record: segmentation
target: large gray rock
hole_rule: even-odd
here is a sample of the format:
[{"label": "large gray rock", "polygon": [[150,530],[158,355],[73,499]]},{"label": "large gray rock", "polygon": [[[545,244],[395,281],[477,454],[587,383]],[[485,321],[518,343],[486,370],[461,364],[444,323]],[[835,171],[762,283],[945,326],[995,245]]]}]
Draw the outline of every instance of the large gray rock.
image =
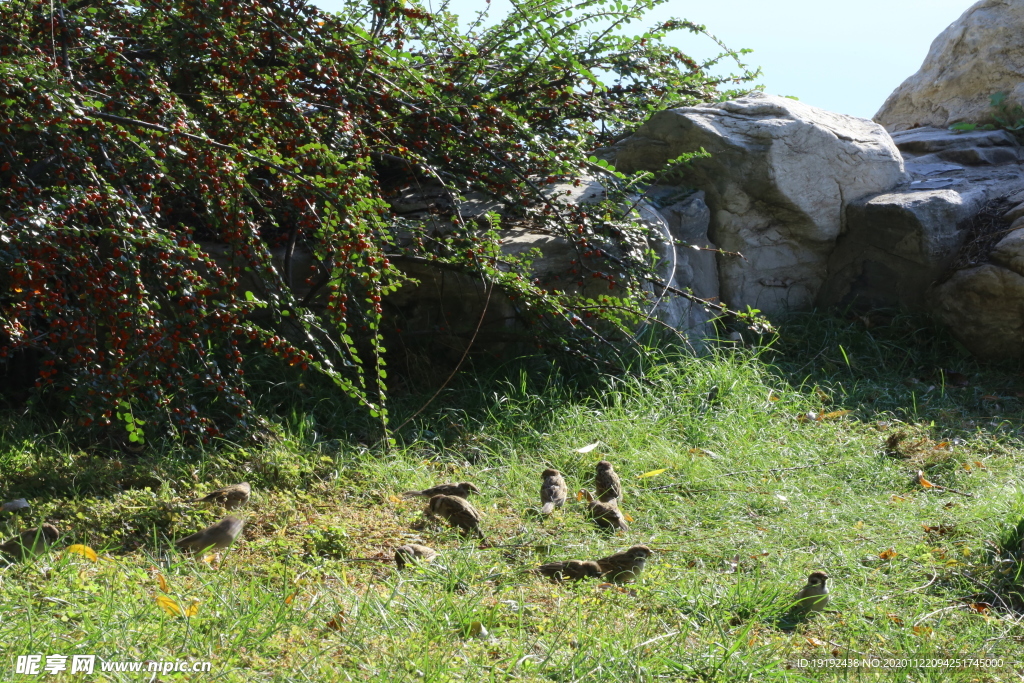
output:
[{"label": "large gray rock", "polygon": [[[600,253],[582,249],[573,241],[549,232],[520,228],[501,230],[501,253],[509,257],[532,256],[531,275],[541,287],[593,299],[623,296],[623,288],[593,276],[593,272],[617,274],[615,259],[628,254],[639,259],[648,248],[654,252],[659,276],[672,289],[688,291],[703,299],[718,300],[719,292],[714,253],[676,245],[677,241],[707,249],[714,248],[707,235],[710,213],[700,192],[681,197],[678,188],[667,188],[658,195],[667,199],[660,208],[646,201],[637,201],[631,218],[639,230],[631,238],[601,245]],[[425,337],[434,345],[448,348],[457,357],[480,322],[475,344],[480,348],[496,349],[506,340],[515,339],[521,331],[522,315],[516,304],[497,292],[490,295],[479,279],[423,261],[396,258],[396,263],[420,284],[403,286],[384,300],[396,315],[406,339]],[[672,293],[670,289],[651,283],[646,288],[650,299],[649,316],[680,333],[698,348],[702,339],[715,335],[710,313],[698,304]],[[595,203],[605,197],[605,187],[593,178],[576,186],[567,183],[550,187],[550,196],[564,206]],[[409,217],[445,199],[439,193],[426,191],[416,197],[409,195],[396,207]],[[459,206],[465,218],[500,207],[473,197]],[[591,324],[593,320],[581,320],[578,324]]]},{"label": "large gray rock", "polygon": [[982,359],[995,360],[1018,358],[1024,353],[1024,276],[1010,269],[993,264],[984,264],[955,272],[950,279],[938,286],[935,291],[935,311],[940,320],[948,326],[952,334],[972,353]]},{"label": "large gray rock", "polygon": [[983,122],[991,117],[990,96],[1000,92],[1008,93],[1008,104],[1024,104],[1024,4],[1024,0],[981,0],[968,9],[934,40],[920,70],[905,81],[890,95],[873,119],[891,131],[905,130],[919,126],[947,127],[956,122]]},{"label": "large gray rock", "polygon": [[1024,175],[1021,171],[1019,147],[1014,139],[1000,130],[966,135],[930,127],[894,134],[892,138],[904,154],[911,184],[852,202],[847,209],[844,231],[829,259],[829,274],[819,300],[824,305],[855,305],[859,307],[889,307],[923,311],[931,307],[929,287],[949,270],[969,234],[973,218],[991,202],[1024,189]]},{"label": "large gray rock", "polygon": [[631,137],[617,145],[615,165],[621,171],[661,170],[669,159],[704,148],[712,156],[698,160],[682,173],[681,181],[704,190],[712,213],[710,238],[723,249],[743,256],[720,256],[718,262],[722,300],[733,308],[755,307],[769,314],[812,307],[826,276],[828,257],[842,228],[845,205],[863,196],[885,191],[905,180],[902,158],[883,128],[871,122],[822,110],[793,100],[754,92],[732,101],[658,112]]}]

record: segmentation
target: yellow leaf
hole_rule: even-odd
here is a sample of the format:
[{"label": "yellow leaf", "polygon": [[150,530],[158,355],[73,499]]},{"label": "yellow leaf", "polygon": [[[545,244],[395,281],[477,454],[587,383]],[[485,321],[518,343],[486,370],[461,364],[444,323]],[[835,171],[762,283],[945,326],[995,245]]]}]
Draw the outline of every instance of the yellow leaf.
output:
[{"label": "yellow leaf", "polygon": [[888,613],[887,616],[889,620],[898,625],[902,625],[904,622],[902,618],[898,615],[893,613]]},{"label": "yellow leaf", "polygon": [[175,616],[181,616],[183,612],[179,605],[172,599],[166,596],[160,595],[155,596],[155,600],[159,607],[163,609],[168,615]]},{"label": "yellow leaf", "polygon": [[67,547],[67,552],[80,555],[94,562],[97,561],[98,557],[97,553],[90,547],[82,544],[75,544]]},{"label": "yellow leaf", "polygon": [[839,410],[823,414],[819,417],[819,421],[833,419],[848,415],[852,413],[852,410]]},{"label": "yellow leaf", "polygon": [[913,632],[918,635],[928,636],[933,633],[933,629],[929,627],[919,625],[913,627]]},{"label": "yellow leaf", "polygon": [[861,529],[865,526],[864,525],[863,521],[858,521],[854,526],[855,529]]},{"label": "yellow leaf", "polygon": [[890,499],[893,502],[903,502],[909,499],[906,498],[895,494],[893,494]]},{"label": "yellow leaf", "polygon": [[200,602],[194,599],[190,605],[184,612],[186,617],[190,617],[195,616],[198,612]]},{"label": "yellow leaf", "polygon": [[338,631],[342,630],[347,619],[343,610],[325,624],[327,628]]},{"label": "yellow leaf", "polygon": [[972,466],[968,463],[964,462],[966,463],[963,463],[963,468],[967,471],[969,472],[972,471]]},{"label": "yellow leaf", "polygon": [[974,466],[980,469],[987,469],[983,462],[977,461],[973,462]]},{"label": "yellow leaf", "polygon": [[403,500],[394,495],[389,495],[388,498],[389,502],[396,503],[401,503],[404,501]]},{"label": "yellow leaf", "polygon": [[813,647],[822,647],[825,643],[817,638],[811,637],[806,637],[806,642]]},{"label": "yellow leaf", "polygon": [[991,609],[992,605],[988,603],[982,602],[976,603],[970,603],[968,606],[971,611],[982,614],[986,614]]},{"label": "yellow leaf", "polygon": [[212,564],[217,557],[216,553],[211,553],[201,558],[201,562],[205,564]]},{"label": "yellow leaf", "polygon": [[780,397],[774,394],[770,394],[772,395],[769,395],[769,401],[776,402],[780,400]]},{"label": "yellow leaf", "polygon": [[879,557],[884,560],[890,560],[896,557],[898,554],[894,549],[890,548],[879,553]]},{"label": "yellow leaf", "polygon": [[293,601],[297,594],[298,593],[292,593],[286,597],[284,602],[286,605],[290,605]]},{"label": "yellow leaf", "polygon": [[591,452],[595,449],[600,445],[600,440],[591,444],[582,447],[576,450],[577,453],[584,454]]},{"label": "yellow leaf", "polygon": [[824,403],[827,403],[831,401],[831,396],[819,388],[816,388],[815,391],[820,401]]},{"label": "yellow leaf", "polygon": [[157,574],[156,578],[160,588],[160,590],[166,593],[170,592],[169,586],[167,581],[162,574]]},{"label": "yellow leaf", "polygon": [[656,476],[666,471],[669,468],[661,468],[663,469],[658,469],[650,471],[640,475],[639,476],[640,479]]},{"label": "yellow leaf", "polygon": [[623,513],[623,515],[626,520],[627,521],[632,522],[636,521],[627,513]]}]

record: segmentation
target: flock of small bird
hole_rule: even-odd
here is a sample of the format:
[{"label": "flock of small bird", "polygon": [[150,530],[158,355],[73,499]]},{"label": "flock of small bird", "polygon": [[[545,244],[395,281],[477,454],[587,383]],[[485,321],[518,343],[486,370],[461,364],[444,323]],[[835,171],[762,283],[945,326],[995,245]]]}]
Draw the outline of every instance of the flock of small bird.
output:
[{"label": "flock of small bird", "polygon": [[[634,582],[642,573],[652,550],[644,545],[637,545],[595,561],[575,559],[547,563],[527,571],[548,578],[557,583],[594,578],[620,583]],[[468,500],[469,495],[481,493],[473,483],[442,484],[420,491],[408,491],[403,496],[430,498],[424,514],[442,519],[465,534],[472,533],[487,541],[480,527],[481,515]],[[625,515],[618,508],[623,495],[621,482],[611,463],[603,460],[596,464],[594,479],[595,493],[583,488],[579,493],[586,501],[588,518],[601,529],[628,531]],[[232,544],[242,531],[244,520],[230,514],[215,524],[176,541],[178,550],[195,553],[226,548]],[[53,525],[46,524],[28,530],[0,545],[0,553],[15,559],[22,559],[42,554],[61,535]],[[807,583],[792,599],[792,611],[803,614],[824,610],[829,601],[828,576],[821,571],[810,573]],[[541,473],[541,514],[548,515],[564,505],[568,497],[568,488],[560,471],[548,468]],[[188,502],[213,503],[231,511],[245,504],[251,495],[251,486],[244,482],[216,490],[203,497]],[[396,548],[393,558],[399,570],[418,562],[429,563],[437,557],[437,551],[424,545],[410,543]]]}]

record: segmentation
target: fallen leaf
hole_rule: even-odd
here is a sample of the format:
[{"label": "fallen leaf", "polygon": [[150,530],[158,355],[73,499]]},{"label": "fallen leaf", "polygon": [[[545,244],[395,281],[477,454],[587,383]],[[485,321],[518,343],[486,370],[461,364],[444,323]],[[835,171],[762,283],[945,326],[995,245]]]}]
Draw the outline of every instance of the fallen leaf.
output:
[{"label": "fallen leaf", "polygon": [[766,557],[770,555],[770,551],[766,551],[761,553],[760,554],[750,555],[750,559],[754,559],[762,557]]},{"label": "fallen leaf", "polygon": [[160,590],[166,593],[170,592],[169,586],[167,581],[161,573],[156,575],[157,580]]},{"label": "fallen leaf", "polygon": [[831,396],[819,388],[815,388],[815,392],[817,396],[822,403],[830,403],[832,399]]},{"label": "fallen leaf", "polygon": [[659,475],[667,470],[669,468],[661,468],[663,469],[658,469],[647,472],[642,474],[637,477],[641,479],[652,477]]},{"label": "fallen leaf", "polygon": [[933,629],[925,626],[918,625],[913,627],[913,632],[918,635],[927,636],[931,635],[933,633]]},{"label": "fallen leaf", "polygon": [[971,611],[981,614],[987,614],[990,610],[992,606],[990,603],[982,602],[975,603],[970,603],[968,606]]},{"label": "fallen leaf", "polygon": [[890,548],[883,551],[878,555],[881,559],[886,560],[890,560],[896,557],[898,554],[894,549]]},{"label": "fallen leaf", "polygon": [[388,496],[388,501],[394,503],[400,503],[404,502],[403,500],[392,494]]},{"label": "fallen leaf", "polygon": [[769,401],[776,402],[780,400],[781,400],[779,396],[774,394],[770,394],[768,399]]},{"label": "fallen leaf", "polygon": [[903,625],[904,621],[899,615],[892,613],[888,613],[887,616],[889,620],[898,625]]},{"label": "fallen leaf", "polygon": [[344,624],[347,620],[344,612],[340,612],[325,624],[326,627],[337,631],[343,630]]},{"label": "fallen leaf", "polygon": [[833,411],[820,416],[817,421],[828,420],[833,419],[851,414],[854,411],[850,410],[840,410],[836,411]]},{"label": "fallen leaf", "polygon": [[627,520],[626,521],[632,522],[636,521],[627,513],[623,513],[623,517]]},{"label": "fallen leaf", "polygon": [[978,461],[974,461],[973,465],[979,469],[987,469],[987,466],[982,462]]},{"label": "fallen leaf", "polygon": [[97,561],[98,557],[97,553],[90,547],[82,544],[73,544],[66,549],[67,552],[80,555],[94,562]]},{"label": "fallen leaf", "polygon": [[941,450],[945,449],[950,446],[950,442],[946,441],[938,443],[933,446],[932,450]]},{"label": "fallen leaf", "polygon": [[992,402],[1000,400],[998,396],[992,395],[983,395],[982,397],[981,395],[981,400]]},{"label": "fallen leaf", "polygon": [[600,445],[600,440],[591,444],[582,447],[576,450],[577,453],[584,454],[591,452],[595,449]]},{"label": "fallen leaf", "polygon": [[285,605],[290,605],[294,600],[295,596],[296,598],[297,593],[292,593],[286,597],[284,601]]},{"label": "fallen leaf", "polygon": [[893,494],[890,499],[893,502],[903,502],[907,500],[907,498],[894,494]]},{"label": "fallen leaf", "polygon": [[719,456],[717,454],[710,450],[702,448],[692,448],[688,451],[691,455],[695,455],[699,457],[709,457],[713,459],[718,459]]},{"label": "fallen leaf", "polygon": [[942,536],[950,534],[956,531],[956,525],[938,524],[940,525],[932,526],[926,524],[922,524],[922,527],[927,534],[932,535]]},{"label": "fallen leaf", "polygon": [[194,601],[187,609],[182,609],[178,603],[169,597],[160,595],[155,596],[156,603],[169,615],[174,616],[184,616],[188,617],[195,616],[198,612],[198,601]]},{"label": "fallen leaf", "polygon": [[864,528],[864,524],[863,521],[859,521],[854,525],[854,529],[859,529],[857,530]]},{"label": "fallen leaf", "polygon": [[806,637],[806,642],[813,647],[820,647],[824,646],[824,642],[816,638],[812,637]]}]

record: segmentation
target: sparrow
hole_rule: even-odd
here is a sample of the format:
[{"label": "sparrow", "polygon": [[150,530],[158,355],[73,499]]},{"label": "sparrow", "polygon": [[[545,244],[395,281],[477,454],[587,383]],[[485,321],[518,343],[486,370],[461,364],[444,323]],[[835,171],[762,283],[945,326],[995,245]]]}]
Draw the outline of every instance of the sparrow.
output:
[{"label": "sparrow", "polygon": [[555,583],[560,583],[567,580],[572,581],[577,581],[587,578],[599,578],[602,572],[598,564],[591,561],[569,560],[571,561],[560,561],[547,563],[527,571],[550,578]]},{"label": "sparrow", "polygon": [[561,509],[567,498],[568,490],[564,479],[560,473],[556,470],[548,468],[542,472],[542,483],[540,494],[542,505],[541,513],[546,515],[551,514],[556,507]]},{"label": "sparrow", "polygon": [[229,511],[234,509],[246,503],[250,497],[251,489],[249,482],[242,483],[228,486],[216,490],[201,498],[195,499],[188,502],[196,502],[215,503],[223,505]]},{"label": "sparrow", "polygon": [[441,494],[432,496],[429,502],[427,510],[428,514],[434,515],[443,518],[451,525],[459,528],[464,532],[473,531],[485,540],[483,535],[479,528],[480,514],[469,502],[461,497]]},{"label": "sparrow", "polygon": [[244,521],[234,516],[226,516],[220,521],[202,530],[178,540],[174,544],[181,550],[199,552],[211,548],[216,549],[225,548],[231,545],[240,533],[244,525]]},{"label": "sparrow", "polygon": [[38,556],[57,540],[60,534],[54,526],[49,524],[45,524],[40,527],[27,529],[15,537],[0,545],[0,552],[18,559],[25,559]]},{"label": "sparrow", "polygon": [[394,559],[398,569],[401,570],[408,564],[418,562],[428,563],[435,559],[438,553],[429,547],[417,544],[406,544],[395,549]]},{"label": "sparrow", "polygon": [[599,527],[611,529],[619,529],[624,531],[628,531],[628,527],[622,514],[619,510],[615,499],[613,499],[607,503],[595,501],[593,494],[584,488],[580,493],[587,499],[588,512],[589,516]]},{"label": "sparrow", "polygon": [[826,607],[829,601],[829,590],[827,586],[828,577],[824,572],[817,571],[810,574],[806,585],[797,592],[792,601],[793,605],[792,611],[802,614],[821,611]]},{"label": "sparrow", "polygon": [[610,462],[606,461],[597,462],[594,480],[594,485],[597,498],[602,502],[608,502],[615,499],[621,501],[622,495],[621,483]]},{"label": "sparrow", "polygon": [[647,559],[654,553],[649,547],[642,545],[636,545],[627,550],[596,560],[603,576],[612,582],[621,583],[631,582],[637,579],[643,571]]},{"label": "sparrow", "polygon": [[470,493],[480,494],[480,490],[474,485],[468,482],[463,482],[456,484],[447,483],[438,485],[421,491],[407,491],[402,496],[407,498],[419,496],[426,497],[432,497],[438,495],[454,496],[467,500]]}]

